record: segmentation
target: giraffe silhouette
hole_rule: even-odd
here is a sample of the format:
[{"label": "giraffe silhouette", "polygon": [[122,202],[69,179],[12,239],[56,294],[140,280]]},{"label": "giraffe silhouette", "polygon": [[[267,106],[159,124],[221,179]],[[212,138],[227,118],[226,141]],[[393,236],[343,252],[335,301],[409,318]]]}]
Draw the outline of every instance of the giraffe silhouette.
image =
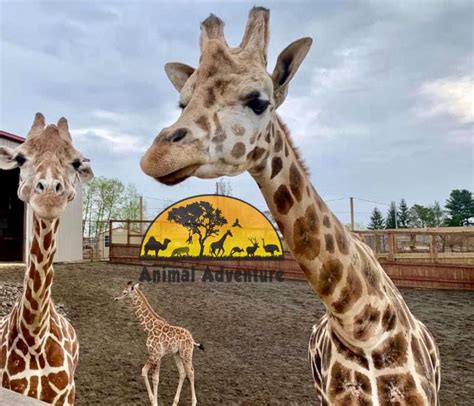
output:
[{"label": "giraffe silhouette", "polygon": [[227,230],[221,238],[217,241],[213,242],[210,246],[210,254],[213,256],[221,256],[225,253],[224,244],[227,237],[233,237],[233,235],[230,230]]}]

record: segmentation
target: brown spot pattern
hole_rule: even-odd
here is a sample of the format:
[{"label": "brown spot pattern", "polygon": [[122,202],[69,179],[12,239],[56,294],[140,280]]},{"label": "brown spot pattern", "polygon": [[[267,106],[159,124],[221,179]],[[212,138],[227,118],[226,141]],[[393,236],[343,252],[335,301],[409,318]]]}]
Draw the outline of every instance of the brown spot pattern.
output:
[{"label": "brown spot pattern", "polygon": [[379,323],[380,319],[380,312],[376,308],[369,304],[367,304],[361,312],[360,314],[355,317],[354,322],[354,337],[359,340],[364,340],[368,339],[375,325]]},{"label": "brown spot pattern", "polygon": [[392,306],[389,304],[385,310],[382,317],[382,327],[387,331],[391,331],[395,327],[397,318],[396,313]]},{"label": "brown spot pattern", "polygon": [[335,236],[336,240],[339,250],[342,255],[347,255],[349,252],[349,243],[348,239],[346,235],[347,234],[340,224],[337,224],[335,228]]},{"label": "brown spot pattern", "polygon": [[214,92],[214,88],[211,86],[206,89],[206,96],[204,105],[207,108],[211,107],[216,101],[216,97]]},{"label": "brown spot pattern", "polygon": [[301,202],[304,185],[304,181],[302,176],[299,170],[293,162],[290,167],[289,175],[290,187],[293,194],[295,198],[299,203],[300,200]]},{"label": "brown spot pattern", "polygon": [[245,144],[241,142],[239,142],[235,144],[232,149],[231,154],[233,157],[238,158],[242,157],[245,154],[246,150]]},{"label": "brown spot pattern", "polygon": [[276,133],[275,141],[274,146],[274,151],[278,153],[279,152],[280,152],[283,146],[283,142],[282,135],[280,130],[277,130]]},{"label": "brown spot pattern", "polygon": [[279,157],[274,157],[272,160],[272,170],[270,179],[273,179],[281,170],[283,166],[283,163],[281,158]]},{"label": "brown spot pattern", "polygon": [[374,365],[377,369],[391,368],[404,365],[407,360],[407,351],[408,343],[401,332],[385,340],[379,347],[379,349],[374,350],[372,354]]},{"label": "brown spot pattern", "polygon": [[331,376],[329,386],[329,399],[334,400],[337,396],[345,393],[347,389],[347,385],[351,383],[351,371],[340,363],[336,362],[333,366],[331,370]]},{"label": "brown spot pattern", "polygon": [[323,221],[323,225],[327,228],[329,228],[331,226],[329,216],[325,215],[324,214]]},{"label": "brown spot pattern", "polygon": [[206,116],[202,115],[197,119],[195,121],[196,125],[201,129],[207,133],[209,132],[210,128],[210,124],[208,119]]},{"label": "brown spot pattern", "polygon": [[278,212],[282,214],[287,214],[293,205],[294,201],[288,189],[285,185],[280,185],[276,192],[274,194],[273,198]]},{"label": "brown spot pattern", "polygon": [[49,365],[53,367],[58,367],[63,365],[64,360],[64,356],[62,347],[53,339],[49,338],[46,343],[45,348],[45,352],[47,360]]},{"label": "brown spot pattern", "polygon": [[44,249],[47,250],[50,248],[52,240],[52,230],[50,230],[45,236],[43,242]]},{"label": "brown spot pattern", "polygon": [[335,252],[335,242],[334,238],[332,234],[325,234],[325,248],[328,252],[333,253]]},{"label": "brown spot pattern", "polygon": [[34,237],[32,243],[30,252],[35,256],[38,263],[41,263],[43,260],[43,255],[40,248],[37,238],[38,237]]},{"label": "brown spot pattern", "polygon": [[330,259],[324,263],[319,275],[317,283],[316,289],[321,296],[327,296],[331,295],[334,291],[338,283],[341,281],[343,272],[343,266],[341,262],[337,259]]},{"label": "brown spot pattern", "polygon": [[342,342],[337,335],[333,332],[331,332],[331,338],[333,342],[338,353],[342,355],[344,358],[354,362],[360,365],[366,369],[369,368],[367,359],[363,353],[359,350],[351,347]]},{"label": "brown spot pattern", "polygon": [[247,159],[256,160],[257,160],[264,154],[265,150],[265,149],[262,148],[257,146],[253,150],[248,153],[247,158]]},{"label": "brown spot pattern", "polygon": [[351,306],[357,302],[362,295],[362,285],[361,281],[359,277],[356,273],[352,265],[348,268],[348,274],[346,284],[342,290],[339,297],[337,301],[333,303],[333,308],[339,313],[344,313],[349,310]]},{"label": "brown spot pattern", "polygon": [[424,401],[417,391],[414,379],[410,374],[391,374],[387,375],[383,375],[377,378],[377,388],[380,404],[382,406],[402,405],[411,406],[419,406],[424,405]]},{"label": "brown spot pattern", "polygon": [[319,237],[319,222],[314,205],[311,205],[306,209],[304,217],[300,217],[296,219],[293,229],[294,249],[295,255],[304,257],[307,259],[312,260],[318,256],[320,252],[321,244]]}]

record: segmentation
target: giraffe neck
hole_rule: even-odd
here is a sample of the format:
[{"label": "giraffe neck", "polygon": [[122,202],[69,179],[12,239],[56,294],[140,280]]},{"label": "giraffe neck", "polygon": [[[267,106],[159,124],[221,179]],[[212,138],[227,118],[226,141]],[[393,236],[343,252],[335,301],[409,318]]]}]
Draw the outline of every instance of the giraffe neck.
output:
[{"label": "giraffe neck", "polygon": [[147,333],[154,329],[159,328],[167,324],[166,320],[164,319],[155,312],[142,292],[138,288],[135,294],[132,299],[132,301],[135,311],[136,316],[140,324]]},{"label": "giraffe neck", "polygon": [[33,227],[32,238],[24,280],[24,288],[20,303],[19,312],[18,326],[26,337],[39,344],[49,330],[50,320],[50,311],[53,306],[51,300],[51,289],[54,273],[52,264],[56,250],[56,235],[59,224],[59,219],[50,220],[46,220],[39,218],[33,212]]},{"label": "giraffe neck", "polygon": [[304,167],[293,147],[286,128],[276,115],[265,137],[269,145],[269,154],[263,154],[262,159],[255,164],[250,172],[257,183],[289,247],[310,283],[326,307],[334,327],[347,342],[363,346],[373,345],[380,340],[387,327],[395,328],[396,318],[393,304],[400,299],[396,293],[396,289],[386,275],[375,257],[369,248],[345,228],[329,209],[313,187]]}]

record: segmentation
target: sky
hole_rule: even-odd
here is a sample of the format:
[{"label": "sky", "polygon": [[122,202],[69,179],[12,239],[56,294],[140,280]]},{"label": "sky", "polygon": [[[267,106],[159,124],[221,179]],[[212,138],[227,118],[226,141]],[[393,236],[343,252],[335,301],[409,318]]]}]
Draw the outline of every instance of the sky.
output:
[{"label": "sky", "polygon": [[[278,53],[294,40],[306,36],[314,38],[313,46],[292,82],[287,100],[279,109],[310,171],[314,186],[342,221],[349,222],[349,196],[355,196],[356,222],[366,224],[375,205],[385,213],[390,202],[405,198],[408,203],[430,205],[436,200],[443,205],[452,189],[473,189],[474,55],[474,3],[467,1],[309,1],[263,1],[257,4],[271,9],[271,40],[269,50],[269,71],[273,70]],[[227,43],[235,46],[240,42],[249,10],[256,2],[238,1],[55,1],[0,1],[0,129],[21,135],[27,134],[36,111],[42,111],[50,123],[62,116],[68,117],[75,147],[91,160],[96,176],[114,177],[134,185],[145,198],[148,217],[154,217],[167,204],[196,194],[213,193],[216,181],[192,178],[174,187],[160,185],[142,173],[138,165],[141,156],[162,128],[173,123],[179,114],[177,94],[164,73],[164,63],[175,61],[196,66],[199,56],[199,25],[211,12],[224,19]],[[245,200],[263,210],[266,206],[257,186],[247,173],[229,179],[235,196]]]}]

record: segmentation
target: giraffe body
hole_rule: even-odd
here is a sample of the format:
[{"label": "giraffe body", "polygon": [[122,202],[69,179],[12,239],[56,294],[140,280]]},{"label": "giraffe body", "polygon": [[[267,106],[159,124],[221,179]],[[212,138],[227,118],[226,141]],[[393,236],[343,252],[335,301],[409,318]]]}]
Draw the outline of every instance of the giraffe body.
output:
[{"label": "giraffe body", "polygon": [[[182,327],[170,325],[167,321],[154,312],[145,296],[139,288],[138,284],[133,285],[130,283],[120,296],[115,298],[115,300],[121,300],[128,297],[131,298],[135,313],[140,324],[143,328],[147,335],[146,345],[149,356],[142,370],[142,375],[144,379],[150,401],[153,406],[158,406],[158,395],[159,375],[162,358],[167,355],[173,355],[179,374],[179,380],[176,394],[173,403],[174,406],[178,406],[182,386],[187,376],[191,386],[192,404],[193,406],[197,404],[194,382],[194,370],[192,361],[194,346],[204,349],[202,345],[195,342],[190,332],[186,329]],[[149,379],[150,374],[152,378],[153,389],[150,384]]]},{"label": "giraffe body", "polygon": [[26,141],[15,150],[5,147],[0,147],[0,169],[12,169],[20,166],[20,182],[18,194],[21,199],[33,207],[33,231],[25,274],[22,294],[14,305],[9,314],[0,320],[0,377],[2,386],[28,396],[56,405],[73,405],[75,396],[74,375],[79,355],[79,345],[75,331],[70,322],[57,312],[50,296],[54,273],[52,264],[56,250],[56,235],[59,224],[59,217],[67,205],[75,196],[74,184],[77,177],[88,181],[93,175],[87,161],[72,146],[66,119],[60,118],[57,126],[51,125],[45,128],[44,117],[38,112]]},{"label": "giraffe body", "polygon": [[433,339],[424,325],[413,316],[399,292],[385,272],[369,247],[345,228],[329,209],[312,185],[306,167],[302,162],[287,129],[275,111],[285,100],[290,82],[313,42],[310,38],[303,38],[292,43],[279,54],[273,74],[266,71],[269,34],[269,11],[259,6],[251,10],[242,42],[235,48],[228,46],[224,38],[224,23],[213,14],[201,24],[201,56],[197,69],[178,63],[166,64],[165,70],[174,87],[179,91],[182,114],[175,123],[161,131],[143,157],[141,163],[142,170],[161,183],[174,185],[190,177],[211,178],[237,175],[247,170],[256,182],[289,247],[313,288],[327,309],[327,314],[313,329],[309,346],[309,354],[317,396],[324,405],[437,405],[440,380],[440,365],[439,354]]}]

